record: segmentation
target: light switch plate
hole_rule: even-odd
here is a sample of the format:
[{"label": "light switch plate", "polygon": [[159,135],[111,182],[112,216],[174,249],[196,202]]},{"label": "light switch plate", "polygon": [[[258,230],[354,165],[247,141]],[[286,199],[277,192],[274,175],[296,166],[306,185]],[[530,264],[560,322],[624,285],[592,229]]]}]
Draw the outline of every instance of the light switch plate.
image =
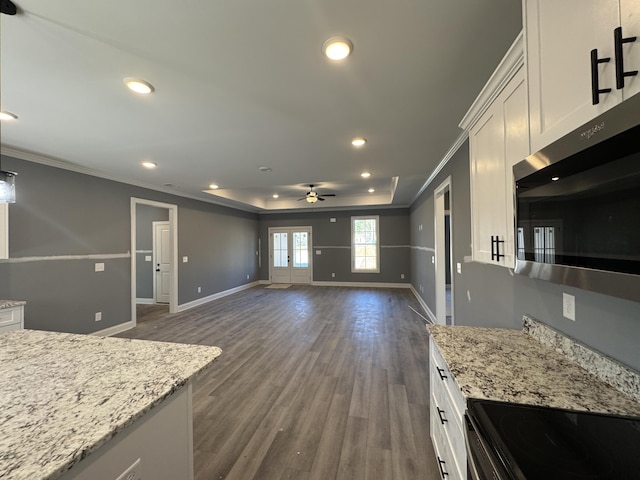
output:
[{"label": "light switch plate", "polygon": [[332,223],[336,223],[336,218],[334,217],[330,217],[330,222]]},{"label": "light switch plate", "polygon": [[188,256],[183,256],[182,261],[184,262],[182,263],[187,263],[188,261]]},{"label": "light switch plate", "polygon": [[563,316],[568,319],[575,321],[575,296],[563,292]]},{"label": "light switch plate", "polygon": [[150,255],[146,255],[148,256],[145,256],[145,260],[146,262],[150,262],[152,261],[152,257]]},{"label": "light switch plate", "polygon": [[105,270],[105,264],[103,263],[95,263],[95,272],[101,272]]},{"label": "light switch plate", "polygon": [[141,459],[139,458],[119,476],[116,480],[142,480],[141,465]]},{"label": "light switch plate", "polygon": [[321,250],[316,250],[316,255],[321,255],[322,251],[321,253]]},{"label": "light switch plate", "polygon": [[461,263],[456,263],[456,269],[458,274],[461,274]]}]

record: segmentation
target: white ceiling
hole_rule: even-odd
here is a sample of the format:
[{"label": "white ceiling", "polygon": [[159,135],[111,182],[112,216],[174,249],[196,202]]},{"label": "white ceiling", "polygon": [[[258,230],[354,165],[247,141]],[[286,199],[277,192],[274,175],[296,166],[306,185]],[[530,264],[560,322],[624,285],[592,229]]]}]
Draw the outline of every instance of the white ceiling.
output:
[{"label": "white ceiling", "polygon": [[[297,200],[309,189],[305,184],[314,183],[320,193],[336,193],[312,208],[332,208],[373,205],[408,206],[460,133],[458,123],[522,27],[519,0],[180,0],[113,0],[100,2],[83,0],[14,0],[21,11],[15,16],[1,15],[1,109],[19,115],[19,121],[1,123],[1,143],[4,148],[31,153],[156,187],[171,183],[176,193],[259,212],[312,206]],[[323,41],[334,35],[345,35],[355,44],[352,56],[340,63],[333,63],[320,54]],[[123,77],[140,77],[154,84],[156,91],[148,96],[135,95],[123,86]],[[354,149],[349,141],[358,134],[369,139],[365,148]],[[205,191],[211,182],[221,186],[214,197]],[[153,171],[141,168],[144,159],[159,164]],[[373,174],[367,181],[359,176],[365,169]],[[259,172],[258,166],[270,166],[270,173]]]}]

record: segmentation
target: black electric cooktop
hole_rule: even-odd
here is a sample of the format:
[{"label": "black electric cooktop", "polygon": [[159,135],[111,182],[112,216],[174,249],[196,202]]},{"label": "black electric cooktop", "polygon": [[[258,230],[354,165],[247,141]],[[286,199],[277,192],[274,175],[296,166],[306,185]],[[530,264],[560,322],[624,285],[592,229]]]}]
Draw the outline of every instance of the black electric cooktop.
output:
[{"label": "black electric cooktop", "polygon": [[485,441],[495,461],[499,462],[514,480],[549,480],[553,479],[574,480],[623,480],[640,479],[640,417],[634,418],[489,401],[469,400],[468,414],[475,422],[479,434]]}]

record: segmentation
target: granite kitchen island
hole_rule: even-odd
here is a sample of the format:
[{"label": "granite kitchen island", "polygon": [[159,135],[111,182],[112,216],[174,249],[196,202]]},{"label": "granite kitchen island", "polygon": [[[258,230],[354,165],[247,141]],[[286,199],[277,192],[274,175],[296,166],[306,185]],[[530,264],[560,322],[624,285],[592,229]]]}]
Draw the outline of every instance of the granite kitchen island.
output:
[{"label": "granite kitchen island", "polygon": [[[0,333],[0,478],[18,480],[104,478],[116,479],[132,465],[148,479],[191,478],[193,474],[192,456],[193,452],[191,416],[191,383],[194,377],[208,367],[222,353],[218,347],[168,343],[27,330]],[[154,468],[162,472],[159,477]]]}]

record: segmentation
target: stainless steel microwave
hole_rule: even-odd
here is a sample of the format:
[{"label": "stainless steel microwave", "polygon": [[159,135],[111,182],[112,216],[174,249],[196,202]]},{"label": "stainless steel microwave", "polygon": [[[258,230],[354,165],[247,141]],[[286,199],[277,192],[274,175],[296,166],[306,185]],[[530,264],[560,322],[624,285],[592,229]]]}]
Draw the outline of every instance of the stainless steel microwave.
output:
[{"label": "stainless steel microwave", "polygon": [[515,273],[640,302],[640,95],[636,95],[514,166],[516,214],[515,233],[516,259]]}]

